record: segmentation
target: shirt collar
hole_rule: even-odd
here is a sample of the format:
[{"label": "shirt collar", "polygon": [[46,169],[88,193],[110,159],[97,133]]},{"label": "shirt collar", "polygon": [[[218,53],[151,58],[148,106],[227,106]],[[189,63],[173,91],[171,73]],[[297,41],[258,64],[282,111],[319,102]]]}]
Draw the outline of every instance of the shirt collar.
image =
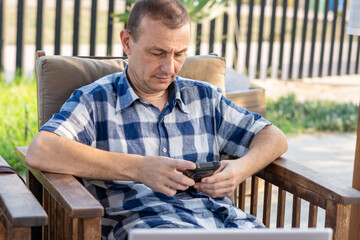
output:
[{"label": "shirt collar", "polygon": [[126,76],[127,66],[126,66],[124,70],[116,81],[115,83],[115,87],[117,92],[117,99],[115,113],[117,113],[121,112],[129,107],[132,103],[138,99],[140,99],[131,86]]},{"label": "shirt collar", "polygon": [[178,84],[179,78],[179,76],[176,76],[175,81],[175,95],[176,93],[175,97],[177,105],[178,105],[183,112],[188,114],[189,113],[190,113],[188,109],[181,96],[182,96],[181,92],[180,91],[179,82]]},{"label": "shirt collar", "polygon": [[[129,107],[137,100],[138,100],[142,101],[138,95],[137,95],[127,79],[126,70],[127,72],[127,65],[124,70],[121,74],[119,78],[116,80],[115,85],[117,93],[116,112],[114,113],[118,113],[123,111]],[[175,102],[184,113],[189,113],[189,111],[186,105],[182,99],[180,90],[178,82],[179,77],[177,75],[173,84],[169,86],[169,96],[173,96],[174,93],[175,95]],[[171,101],[171,97],[169,97],[169,101]]]}]

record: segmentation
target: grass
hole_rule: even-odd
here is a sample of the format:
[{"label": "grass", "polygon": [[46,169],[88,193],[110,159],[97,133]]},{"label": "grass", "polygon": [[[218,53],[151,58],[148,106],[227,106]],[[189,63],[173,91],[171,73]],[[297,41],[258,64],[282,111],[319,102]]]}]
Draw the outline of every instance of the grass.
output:
[{"label": "grass", "polygon": [[0,116],[0,155],[13,167],[22,174],[25,168],[15,155],[14,148],[17,146],[24,146],[29,145],[30,141],[37,131],[37,117],[36,94],[36,84],[33,78],[28,79],[16,78],[14,82],[8,84],[2,79],[0,79],[0,112],[2,113]]},{"label": "grass", "polygon": [[[358,107],[352,103],[342,104],[332,102],[312,101],[298,102],[295,95],[292,94],[275,101],[267,98],[267,118],[274,124],[287,134],[296,134],[306,132],[350,132],[356,132],[357,115]],[[24,173],[25,166],[18,160],[13,149],[17,146],[24,146],[28,145],[37,132],[36,82],[33,76],[27,79],[18,77],[12,82],[7,84],[4,80],[0,78],[0,116],[0,155],[13,167],[20,173]]]}]

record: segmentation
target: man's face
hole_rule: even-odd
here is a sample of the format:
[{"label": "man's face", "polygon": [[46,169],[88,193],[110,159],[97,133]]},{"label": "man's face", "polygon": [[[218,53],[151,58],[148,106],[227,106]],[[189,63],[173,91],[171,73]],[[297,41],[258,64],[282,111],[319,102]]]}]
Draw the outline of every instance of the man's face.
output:
[{"label": "man's face", "polygon": [[146,16],[140,22],[138,37],[136,43],[129,32],[124,29],[120,34],[125,53],[128,55],[128,69],[127,73],[132,85],[138,93],[152,94],[164,92],[174,79],[177,74],[180,70],[184,62],[189,43],[190,35],[190,25],[187,24],[177,29],[170,29],[160,22],[153,20]]}]

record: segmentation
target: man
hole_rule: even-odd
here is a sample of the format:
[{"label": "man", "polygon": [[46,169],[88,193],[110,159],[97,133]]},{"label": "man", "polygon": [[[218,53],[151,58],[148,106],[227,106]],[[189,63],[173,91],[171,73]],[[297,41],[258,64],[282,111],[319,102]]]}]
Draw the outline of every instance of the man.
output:
[{"label": "man", "polygon": [[[176,0],[139,0],[133,8],[128,24],[128,29],[122,30],[120,36],[124,51],[128,56],[128,65],[123,72],[110,75],[75,91],[57,114],[42,127],[30,145],[26,159],[28,165],[45,171],[71,174],[83,178],[84,185],[104,205],[105,215],[102,221],[102,237],[112,239],[126,239],[128,230],[132,228],[168,227],[187,228],[219,228],[230,227],[242,228],[263,227],[256,219],[234,207],[228,197],[238,184],[267,165],[287,150],[286,138],[282,132],[259,115],[251,113],[224,98],[219,90],[210,84],[181,78],[177,76],[185,59],[190,37],[190,19],[184,7]],[[237,155],[238,159],[221,161],[221,166],[214,175],[203,179],[199,184],[181,173],[186,169],[195,169],[195,163],[219,161],[222,154]]]}]

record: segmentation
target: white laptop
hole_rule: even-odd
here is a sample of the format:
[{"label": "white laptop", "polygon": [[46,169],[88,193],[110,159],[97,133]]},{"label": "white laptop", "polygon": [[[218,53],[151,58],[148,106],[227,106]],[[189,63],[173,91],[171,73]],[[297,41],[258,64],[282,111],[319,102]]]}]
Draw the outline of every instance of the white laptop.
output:
[{"label": "white laptop", "polygon": [[328,228],[317,229],[313,228],[307,229],[292,228],[284,229],[254,229],[250,230],[232,229],[216,229],[212,230],[200,229],[132,229],[129,233],[129,240],[332,240],[332,229]]}]

